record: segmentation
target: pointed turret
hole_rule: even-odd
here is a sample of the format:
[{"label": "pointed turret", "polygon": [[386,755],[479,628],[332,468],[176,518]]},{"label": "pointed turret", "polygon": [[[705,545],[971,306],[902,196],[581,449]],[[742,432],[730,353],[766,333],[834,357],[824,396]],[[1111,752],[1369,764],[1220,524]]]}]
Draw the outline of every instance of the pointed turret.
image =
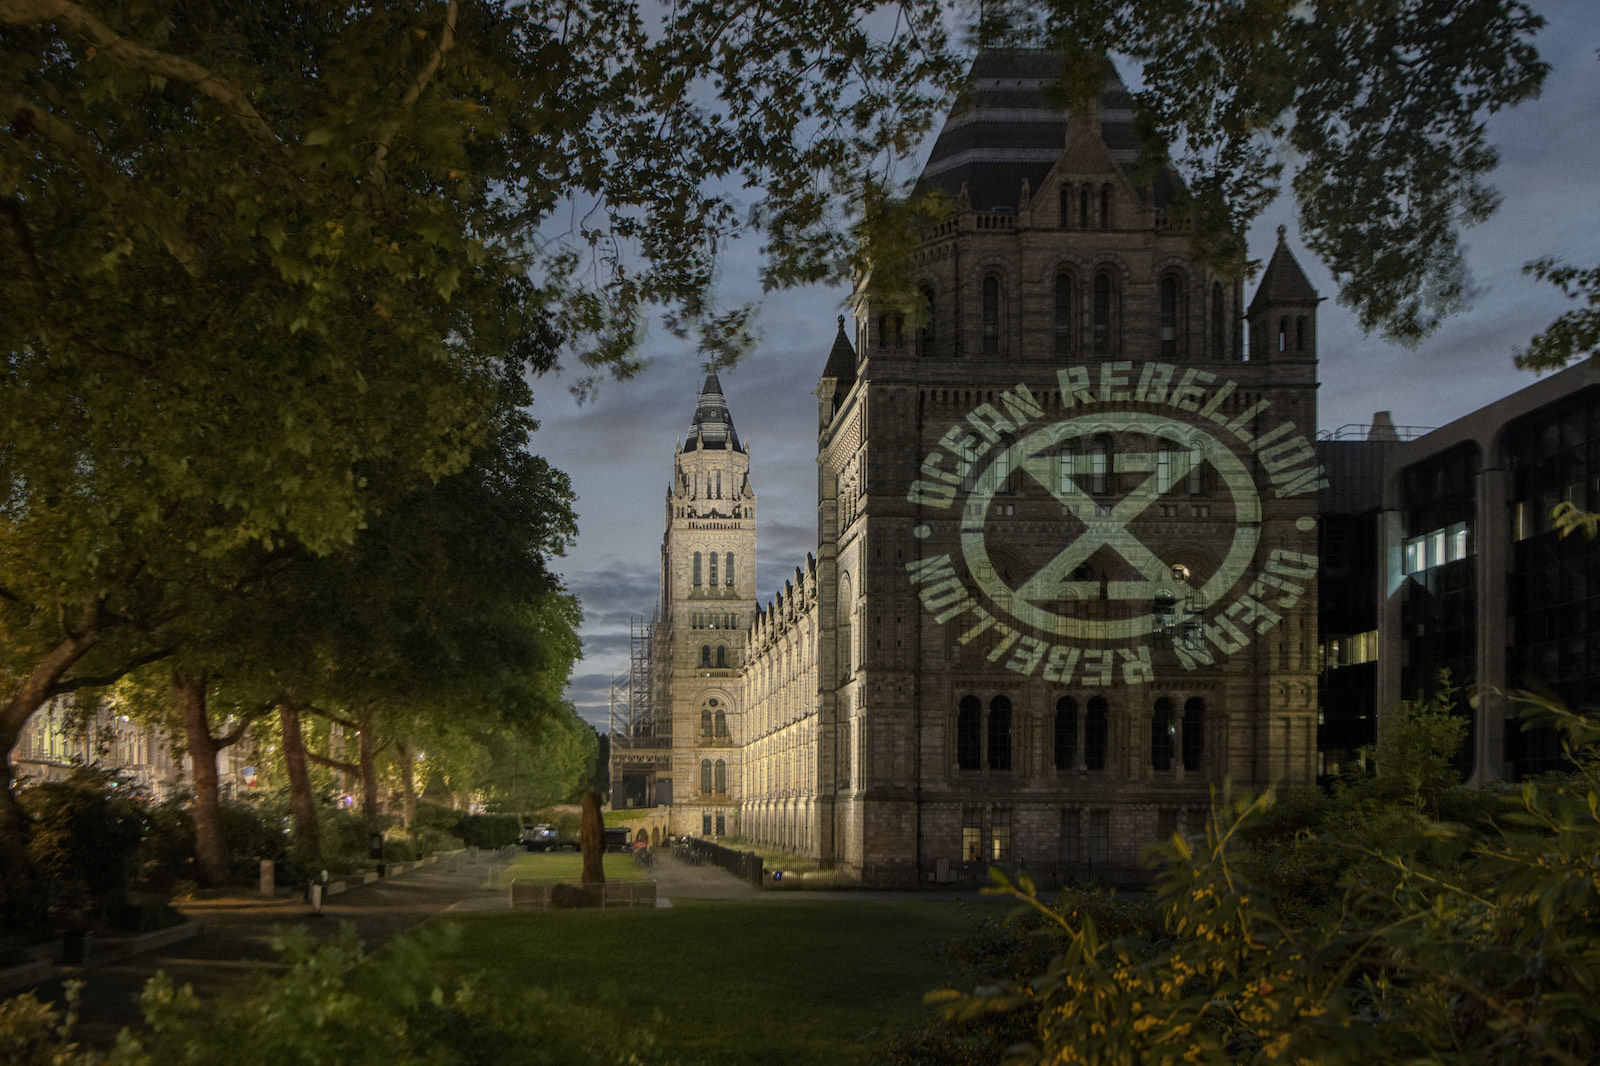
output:
[{"label": "pointed turret", "polygon": [[1285,226],[1278,226],[1277,243],[1246,314],[1250,329],[1250,352],[1252,360],[1280,358],[1316,358],[1316,308],[1320,298],[1287,246]]},{"label": "pointed turret", "polygon": [[731,420],[731,414],[714,367],[708,369],[708,373],[700,394],[694,418],[684,444],[684,450],[713,450],[728,449],[740,452],[744,451]]},{"label": "pointed turret", "polygon": [[857,379],[857,354],[847,334],[845,316],[838,317],[838,330],[820,379],[818,392],[820,428],[829,424]]}]

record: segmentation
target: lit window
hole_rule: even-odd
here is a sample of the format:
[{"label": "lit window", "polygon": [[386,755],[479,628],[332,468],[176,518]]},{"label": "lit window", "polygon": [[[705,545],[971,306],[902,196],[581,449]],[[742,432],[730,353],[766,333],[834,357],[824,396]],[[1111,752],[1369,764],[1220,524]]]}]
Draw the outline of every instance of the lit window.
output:
[{"label": "lit window", "polygon": [[1459,522],[1450,526],[1430,531],[1420,536],[1406,540],[1403,547],[1403,561],[1406,575],[1412,574],[1467,558],[1471,553],[1470,532],[1465,522]]}]

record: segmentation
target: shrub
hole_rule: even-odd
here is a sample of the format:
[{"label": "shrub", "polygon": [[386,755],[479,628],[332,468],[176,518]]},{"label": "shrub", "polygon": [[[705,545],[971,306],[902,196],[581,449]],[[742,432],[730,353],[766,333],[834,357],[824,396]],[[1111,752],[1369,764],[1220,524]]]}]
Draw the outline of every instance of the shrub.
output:
[{"label": "shrub", "polygon": [[188,986],[177,988],[161,973],[148,983],[141,999],[148,1028],[137,1037],[125,1034],[108,1055],[81,1049],[71,1041],[71,990],[67,1016],[27,995],[0,1003],[0,1055],[14,1066],[145,1066],[160,1062],[339,1063],[355,1066],[424,1066],[446,1062],[466,1066],[497,1066],[509,1060],[534,1066],[576,1066],[636,1062],[650,1037],[636,1027],[618,1028],[598,1009],[531,986],[516,995],[480,995],[469,980],[438,977],[437,959],[453,949],[453,929],[437,927],[395,940],[375,959],[367,958],[349,926],[334,939],[313,948],[303,929],[292,930],[276,942],[285,965],[247,999],[202,1002]]},{"label": "shrub", "polygon": [[220,809],[222,829],[228,855],[230,881],[236,884],[254,884],[259,877],[259,862],[264,859],[272,860],[279,869],[279,880],[289,879],[280,870],[288,865],[289,838],[284,831],[284,818],[275,804],[268,805],[247,801],[234,801],[222,804]]},{"label": "shrub", "polygon": [[27,849],[29,857],[47,879],[48,903],[52,919],[61,924],[104,923],[112,913],[127,904],[143,831],[144,811],[134,802],[117,794],[115,780],[95,771],[79,769],[66,781],[41,784],[24,793],[21,801],[34,820]]},{"label": "shrub", "polygon": [[195,834],[188,796],[175,797],[148,809],[146,813],[146,831],[138,853],[139,881],[150,890],[171,893],[179,883],[198,881],[195,859]]},{"label": "shrub", "polygon": [[372,826],[353,810],[335,806],[323,806],[318,809],[324,865],[336,872],[344,872],[361,867],[370,860]]}]

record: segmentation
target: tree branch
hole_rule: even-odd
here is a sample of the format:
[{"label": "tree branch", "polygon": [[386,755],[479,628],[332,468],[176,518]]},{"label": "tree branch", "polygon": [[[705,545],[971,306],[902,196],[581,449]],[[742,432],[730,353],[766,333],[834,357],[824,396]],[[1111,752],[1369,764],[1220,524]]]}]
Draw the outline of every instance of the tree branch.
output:
[{"label": "tree branch", "polygon": [[[459,4],[458,0],[450,0],[439,40],[432,54],[400,102],[399,111],[406,112],[414,105],[442,65],[444,57],[454,46]],[[386,180],[386,160],[391,145],[401,126],[401,117],[398,113],[384,125],[378,138],[372,166],[368,176],[370,182],[381,188]]]},{"label": "tree branch", "polygon": [[311,762],[354,775],[359,775],[359,765],[334,759],[319,754],[308,749],[305,754]]},{"label": "tree branch", "polygon": [[99,688],[108,686],[141,667],[170,657],[173,653],[172,648],[162,648],[146,652],[127,661],[119,667],[105,674],[80,676],[61,681],[52,687],[52,695],[62,695],[88,688]]},{"label": "tree branch", "polygon": [[325,720],[359,732],[361,728],[358,722],[353,719],[345,717],[333,712],[314,706],[301,708]]},{"label": "tree branch", "polygon": [[49,22],[61,24],[75,32],[100,53],[134,70],[188,85],[219,103],[252,138],[285,165],[294,166],[294,156],[249,101],[240,87],[192,61],[142,45],[118,33],[99,20],[80,4],[69,0],[0,0],[0,24],[24,25]]},{"label": "tree branch", "polygon": [[30,231],[22,214],[20,204],[12,197],[0,197],[0,217],[4,218],[14,238],[18,250],[22,276],[42,297],[46,289]]},{"label": "tree branch", "polygon": [[[0,91],[0,113],[9,118],[13,130],[20,136],[36,134],[67,156],[103,193],[135,222],[144,226],[159,238],[190,277],[199,277],[203,272],[203,255],[175,221],[162,212],[140,194],[134,183],[106,162],[89,142],[67,123],[36,104],[12,92]],[[0,17],[5,13],[0,5]]]}]

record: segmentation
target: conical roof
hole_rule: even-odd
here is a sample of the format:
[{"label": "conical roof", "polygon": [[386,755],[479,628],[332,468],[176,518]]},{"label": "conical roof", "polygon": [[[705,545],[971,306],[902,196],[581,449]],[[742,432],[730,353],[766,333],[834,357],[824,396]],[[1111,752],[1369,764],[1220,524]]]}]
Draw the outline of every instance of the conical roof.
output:
[{"label": "conical roof", "polygon": [[723,450],[744,451],[731,420],[731,414],[714,367],[709,369],[700,393],[694,418],[684,444],[684,450]]},{"label": "conical roof", "polygon": [[835,380],[837,384],[837,395],[843,395],[856,381],[856,354],[846,332],[844,316],[839,316],[837,334],[823,371],[822,378]]},{"label": "conical roof", "polygon": [[1253,315],[1270,306],[1315,306],[1319,300],[1318,294],[1287,247],[1285,227],[1279,225],[1277,243],[1249,308],[1249,314]]},{"label": "conical roof", "polygon": [[[1054,51],[1027,49],[987,49],[979,52],[969,73],[968,90],[944,124],[918,182],[919,190],[935,186],[957,201],[964,185],[972,210],[1017,209],[1023,180],[1037,191],[1066,146],[1069,115],[1047,101],[1045,89],[1060,77],[1063,58]],[[1100,133],[1113,159],[1126,171],[1138,156],[1131,94],[1114,71],[1108,77],[1099,101]],[[1158,182],[1157,206],[1164,206],[1173,190]]]}]

